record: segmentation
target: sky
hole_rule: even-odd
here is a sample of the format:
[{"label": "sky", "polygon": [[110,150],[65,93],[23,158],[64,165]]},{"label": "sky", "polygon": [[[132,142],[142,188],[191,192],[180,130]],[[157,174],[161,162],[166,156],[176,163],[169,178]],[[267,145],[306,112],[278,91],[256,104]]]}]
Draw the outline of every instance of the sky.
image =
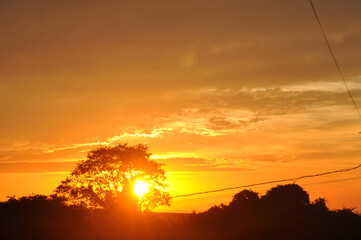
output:
[{"label": "sky", "polygon": [[[204,1],[143,1],[139,0],[71,1],[10,1],[0,0],[0,200],[6,200],[9,195],[23,196],[33,193],[50,194],[74,167],[77,161],[84,159],[88,151],[97,147],[119,143],[146,144],[154,160],[164,164],[167,173],[170,193],[176,195],[293,177],[351,167],[360,164],[361,142],[361,122],[333,62],[311,8],[308,0]],[[356,0],[313,0],[322,24],[356,103],[361,106],[361,14],[361,2]],[[326,197],[331,208],[354,207],[361,213],[361,168],[352,172],[299,181],[312,198]],[[202,211],[215,204],[227,203],[238,190],[184,199],[174,199],[172,206],[158,211],[182,212]],[[251,188],[262,193],[274,185]]]}]

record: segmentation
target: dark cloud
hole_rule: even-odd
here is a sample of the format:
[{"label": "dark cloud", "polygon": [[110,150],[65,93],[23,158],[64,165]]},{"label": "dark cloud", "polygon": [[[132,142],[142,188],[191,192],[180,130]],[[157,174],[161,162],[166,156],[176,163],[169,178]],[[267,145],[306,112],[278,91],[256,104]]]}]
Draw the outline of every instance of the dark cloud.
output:
[{"label": "dark cloud", "polygon": [[249,118],[248,120],[242,120],[232,121],[228,119],[225,117],[212,117],[208,119],[208,124],[206,124],[206,127],[212,130],[240,130],[245,128],[252,124],[262,121],[266,120],[266,118],[256,117]]},{"label": "dark cloud", "polygon": [[231,129],[237,129],[241,127],[241,125],[228,120],[227,119],[226,117],[211,117],[208,121],[209,124],[207,125],[208,127],[209,128],[213,130]]}]

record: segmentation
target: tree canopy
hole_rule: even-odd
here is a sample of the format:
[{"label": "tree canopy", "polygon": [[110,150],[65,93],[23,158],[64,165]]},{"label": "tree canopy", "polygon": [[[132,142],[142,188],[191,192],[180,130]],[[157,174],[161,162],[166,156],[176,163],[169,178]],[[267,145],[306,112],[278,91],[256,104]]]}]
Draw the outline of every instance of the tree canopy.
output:
[{"label": "tree canopy", "polygon": [[170,196],[166,189],[167,186],[165,172],[157,162],[150,160],[150,153],[145,145],[130,146],[126,144],[117,144],[119,145],[100,147],[87,153],[87,159],[80,161],[70,175],[56,188],[55,193],[58,197],[63,197],[69,205],[85,206],[91,208],[109,208],[130,203],[123,199],[130,199],[130,193],[129,189],[133,187],[136,181],[140,180],[146,182],[148,187],[148,192],[144,194],[138,202],[139,209],[153,209],[160,205],[170,205]]}]

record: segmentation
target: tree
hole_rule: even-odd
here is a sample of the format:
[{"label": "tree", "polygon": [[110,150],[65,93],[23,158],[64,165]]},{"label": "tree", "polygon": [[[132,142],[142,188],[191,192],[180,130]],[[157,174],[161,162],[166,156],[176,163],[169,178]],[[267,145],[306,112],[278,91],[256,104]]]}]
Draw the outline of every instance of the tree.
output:
[{"label": "tree", "polygon": [[100,147],[87,153],[87,159],[78,163],[72,173],[56,188],[55,193],[58,197],[62,197],[66,199],[67,204],[72,205],[85,206],[91,208],[101,208],[105,209],[130,203],[125,200],[124,194],[129,195],[131,191],[128,191],[134,184],[138,180],[146,182],[148,186],[148,192],[144,194],[138,202],[139,209],[153,209],[160,205],[170,205],[170,194],[165,190],[167,186],[165,173],[160,164],[150,160],[150,154],[146,146],[142,145],[130,146],[126,144],[117,144],[119,145]]},{"label": "tree", "polygon": [[250,190],[242,190],[233,196],[232,200],[229,205],[232,206],[242,205],[246,204],[248,205],[259,201],[260,199],[257,193]]},{"label": "tree", "polygon": [[264,200],[269,204],[272,205],[276,205],[289,206],[300,205],[304,206],[310,204],[309,195],[303,188],[296,184],[288,184],[284,185],[279,185],[267,191],[265,195],[261,198]]}]

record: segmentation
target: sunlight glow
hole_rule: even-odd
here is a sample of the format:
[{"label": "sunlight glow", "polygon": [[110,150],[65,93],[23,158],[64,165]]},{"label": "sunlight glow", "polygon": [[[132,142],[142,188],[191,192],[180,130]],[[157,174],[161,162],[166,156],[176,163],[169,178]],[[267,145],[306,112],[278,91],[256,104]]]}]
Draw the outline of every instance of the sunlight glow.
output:
[{"label": "sunlight glow", "polygon": [[142,198],[143,195],[148,192],[148,186],[146,182],[139,180],[135,182],[134,187],[134,192],[139,196],[137,197]]}]

